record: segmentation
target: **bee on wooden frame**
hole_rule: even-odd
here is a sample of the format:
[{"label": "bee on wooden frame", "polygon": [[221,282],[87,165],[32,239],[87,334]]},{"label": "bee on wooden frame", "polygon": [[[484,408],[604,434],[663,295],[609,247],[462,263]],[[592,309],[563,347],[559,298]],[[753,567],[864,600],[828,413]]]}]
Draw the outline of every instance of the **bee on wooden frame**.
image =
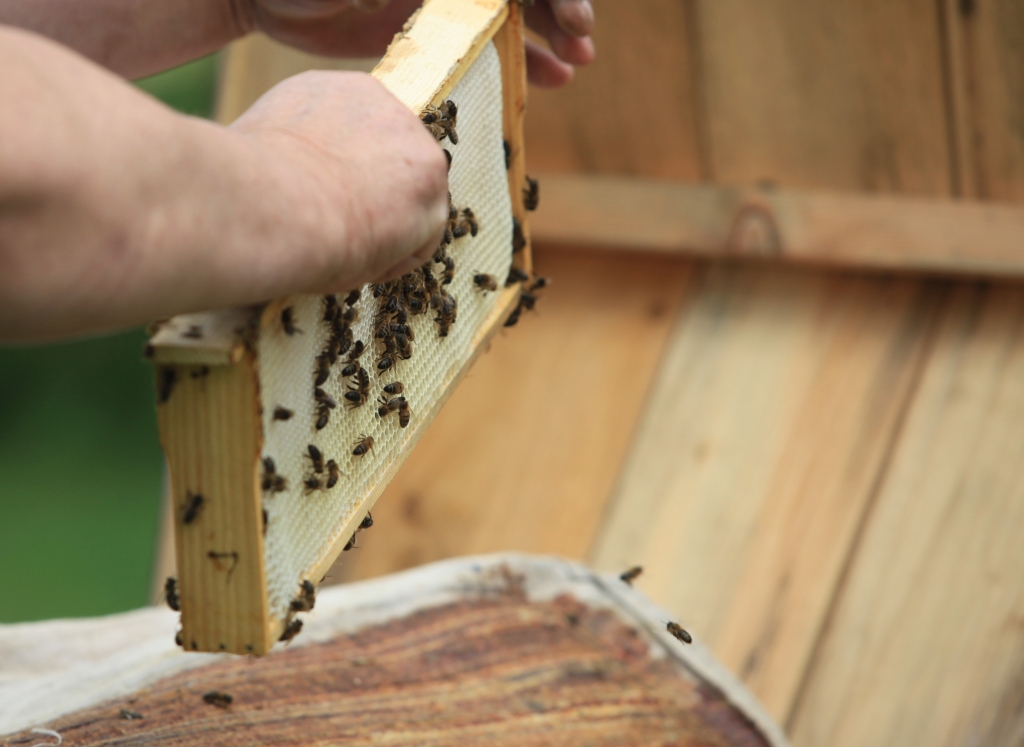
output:
[{"label": "bee on wooden frame", "polygon": [[297,333],[302,333],[302,330],[295,325],[294,308],[290,306],[284,308],[281,312],[280,317],[283,329],[288,336],[292,336]]},{"label": "bee on wooden frame", "polygon": [[287,489],[287,479],[276,473],[276,466],[274,460],[270,457],[264,457],[262,461],[263,467],[263,472],[261,485],[263,491],[272,493],[281,492]]},{"label": "bee on wooden frame", "polygon": [[195,494],[187,490],[186,502],[182,510],[182,523],[186,525],[191,524],[197,517],[205,502],[204,497],[200,494]]},{"label": "bee on wooden frame", "polygon": [[327,481],[325,485],[325,489],[331,489],[336,485],[342,473],[339,466],[335,460],[332,459],[327,461],[326,467],[328,475]]},{"label": "bee on wooden frame", "polygon": [[180,600],[178,592],[177,581],[176,577],[168,577],[165,582],[164,593],[165,591],[165,598],[170,609],[177,612],[180,612]]},{"label": "bee on wooden frame", "polygon": [[539,202],[539,185],[537,180],[532,178],[527,175],[525,179],[527,185],[523,190],[523,203],[526,210],[533,211],[537,209]]},{"label": "bee on wooden frame", "polygon": [[300,619],[294,619],[289,621],[278,640],[281,642],[287,642],[292,640],[301,630],[303,626],[303,621]]},{"label": "bee on wooden frame", "polygon": [[315,603],[315,588],[312,582],[305,578],[300,585],[300,591],[298,596],[291,601],[290,608],[293,612],[307,612],[313,610]]},{"label": "bee on wooden frame", "polygon": [[351,307],[360,300],[361,293],[361,289],[356,289],[349,292],[344,301],[346,305]]},{"label": "bee on wooden frame", "polygon": [[359,440],[353,443],[354,447],[352,453],[354,456],[363,457],[374,447],[374,439],[371,437],[360,433]]},{"label": "bee on wooden frame", "polygon": [[498,287],[494,276],[486,273],[477,273],[473,275],[473,282],[476,287],[485,294],[489,291],[496,291]]},{"label": "bee on wooden frame", "polygon": [[322,473],[324,470],[324,463],[323,456],[319,448],[314,445],[310,444],[307,447],[307,456],[311,462],[314,473]]},{"label": "bee on wooden frame", "polygon": [[377,399],[381,406],[377,408],[377,415],[382,418],[386,417],[389,413],[397,411],[401,409],[402,405],[405,401],[405,397],[393,397],[389,399],[383,394]]}]

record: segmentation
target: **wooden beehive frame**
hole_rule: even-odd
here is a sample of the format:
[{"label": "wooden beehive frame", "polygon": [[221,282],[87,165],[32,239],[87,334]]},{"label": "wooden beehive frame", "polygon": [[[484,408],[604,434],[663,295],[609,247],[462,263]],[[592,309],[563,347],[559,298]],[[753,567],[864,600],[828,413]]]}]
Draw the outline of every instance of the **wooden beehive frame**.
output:
[{"label": "wooden beehive frame", "polygon": [[[181,607],[181,639],[185,649],[262,655],[271,650],[286,622],[271,615],[267,595],[260,472],[263,439],[258,370],[252,340],[267,319],[279,315],[278,303],[258,307],[178,316],[162,324],[152,338],[149,351],[157,369],[159,428],[169,466]],[[529,232],[522,192],[525,176],[522,120],[525,108],[526,86],[522,20],[518,3],[501,0],[429,0],[398,36],[372,74],[416,114],[442,103],[488,42],[493,40],[501,62],[504,137],[510,148],[508,183],[513,212],[527,239],[527,247],[517,255],[516,265],[531,271]],[[356,499],[357,507],[335,543],[308,575],[321,579],[392,476],[477,357],[518,304],[520,288],[514,285],[501,291],[493,312],[474,337],[472,354],[429,411],[417,418],[408,444],[381,481]],[[185,526],[183,516],[189,488],[205,496],[201,520]],[[185,334],[195,324],[203,329],[202,339],[193,339]]]}]

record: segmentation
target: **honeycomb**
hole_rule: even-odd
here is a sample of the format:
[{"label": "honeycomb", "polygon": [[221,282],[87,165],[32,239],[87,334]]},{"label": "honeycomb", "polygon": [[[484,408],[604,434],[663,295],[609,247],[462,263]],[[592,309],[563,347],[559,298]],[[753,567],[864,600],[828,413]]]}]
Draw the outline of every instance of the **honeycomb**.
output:
[{"label": "honeycomb", "polygon": [[[471,207],[480,228],[476,236],[456,237],[447,252],[455,261],[454,279],[446,289],[458,301],[458,315],[447,336],[441,338],[434,312],[409,317],[408,323],[414,333],[413,352],[409,360],[397,360],[393,368],[378,375],[372,325],[378,302],[367,285],[354,305],[358,316],[351,326],[354,339],[363,341],[366,349],[359,361],[370,375],[370,395],[362,406],[347,408],[344,396],[352,381],[339,377],[346,355],[341,356],[320,388],[337,402],[322,430],[315,427],[323,407],[313,398],[318,356],[328,345],[332,328],[324,321],[325,297],[318,295],[296,295],[284,300],[281,308],[290,308],[291,331],[278,315],[265,321],[257,345],[264,439],[263,456],[273,460],[275,473],[287,481],[284,490],[263,491],[263,506],[266,513],[265,562],[270,615],[284,620],[303,580],[339,539],[343,528],[359,508],[360,498],[381,482],[409,445],[419,419],[425,418],[473,352],[478,334],[489,325],[511,263],[512,213],[505,163],[500,60],[493,43],[488,43],[448,97],[458,105],[457,145],[446,140],[441,144],[453,155],[448,179],[454,207]],[[400,427],[398,412],[378,417],[376,400],[387,383],[401,381],[412,419],[408,428]],[[314,474],[308,446],[318,448],[325,462],[334,459],[343,474],[332,488],[307,489],[304,479],[313,476],[324,482],[327,473]],[[499,292],[483,292],[472,282],[475,273],[488,273],[498,280]],[[363,456],[353,455],[355,443],[364,435],[373,438],[374,446]],[[287,419],[274,418],[278,406],[294,413]],[[337,303],[345,309],[345,294],[338,294]],[[438,277],[443,266],[434,265]]]}]

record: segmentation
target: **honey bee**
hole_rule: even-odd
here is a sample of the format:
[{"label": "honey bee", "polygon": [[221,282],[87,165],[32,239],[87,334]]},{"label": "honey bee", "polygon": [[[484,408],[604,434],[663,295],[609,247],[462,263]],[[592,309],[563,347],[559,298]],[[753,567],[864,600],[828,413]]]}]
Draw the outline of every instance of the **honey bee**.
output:
[{"label": "honey bee", "polygon": [[404,385],[400,382],[396,382],[398,381],[385,385],[382,390],[387,393],[392,395],[399,394],[403,393],[404,389]]},{"label": "honey bee", "polygon": [[361,293],[361,289],[356,289],[349,292],[344,301],[345,304],[351,307],[360,300]]},{"label": "honey bee", "polygon": [[202,696],[203,700],[208,704],[221,708],[227,708],[233,701],[233,696],[227,693],[218,691],[211,691],[206,693]]},{"label": "honey bee", "polygon": [[521,305],[517,304],[516,306],[507,318],[503,326],[506,327],[510,327],[514,326],[518,323],[521,313]]},{"label": "honey bee", "polygon": [[634,566],[620,574],[620,579],[627,584],[632,585],[632,581],[639,577],[642,574],[643,570],[642,566]]},{"label": "honey bee", "polygon": [[389,356],[384,356],[379,360],[377,364],[378,374],[382,373],[390,369],[394,366],[394,359]]},{"label": "honey bee", "polygon": [[446,149],[442,149],[446,159],[446,167],[449,172],[451,167],[452,159],[452,154]]},{"label": "honey bee", "polygon": [[346,544],[342,550],[346,552],[352,549],[359,547],[355,543],[358,530],[357,530]]},{"label": "honey bee", "polygon": [[401,397],[401,403],[399,409],[399,423],[401,428],[404,428],[408,426],[410,421],[411,415],[410,409],[405,398]]},{"label": "honey bee", "polygon": [[276,473],[276,466],[272,457],[264,457],[262,461],[263,465],[262,490],[270,493],[283,492],[287,487],[287,480],[282,476]]},{"label": "honey bee", "polygon": [[200,494],[194,494],[190,491],[187,491],[186,503],[182,510],[182,523],[186,525],[191,524],[197,517],[205,502],[204,497]]},{"label": "honey bee", "polygon": [[279,405],[275,407],[272,417],[276,421],[287,421],[294,415],[293,411],[282,406]]},{"label": "honey bee", "polygon": [[315,426],[316,430],[321,430],[328,425],[331,408],[321,405],[318,410],[318,417]]},{"label": "honey bee", "polygon": [[337,407],[338,403],[332,396],[327,393],[320,387],[316,387],[314,390],[314,399],[321,405],[327,408],[334,409]]},{"label": "honey bee", "polygon": [[333,294],[328,294],[323,297],[324,308],[323,321],[328,323],[332,323],[337,319],[340,312],[338,305],[336,296]]},{"label": "honey bee", "polygon": [[355,375],[358,371],[360,367],[359,367],[358,363],[350,363],[341,370],[339,378],[345,379]]},{"label": "honey bee", "polygon": [[350,389],[344,394],[344,398],[350,408],[360,407],[364,403],[365,399],[359,390]]},{"label": "honey bee", "polygon": [[352,325],[358,320],[358,309],[350,306],[342,313],[342,321],[348,325]]},{"label": "honey bee", "polygon": [[287,642],[292,640],[301,630],[303,626],[303,621],[300,619],[293,619],[287,624],[278,640],[281,642]]},{"label": "honey bee", "polygon": [[322,484],[320,478],[314,475],[309,475],[304,480],[304,484],[305,488],[303,492],[304,495],[308,495],[318,490],[322,489]]},{"label": "honey bee", "polygon": [[506,171],[510,168],[511,151],[511,147],[507,140],[503,140],[504,161],[505,165]]},{"label": "honey bee", "polygon": [[314,378],[314,386],[319,387],[327,381],[330,373],[330,357],[326,352],[318,355],[315,360],[316,364],[316,368]]},{"label": "honey bee", "polygon": [[307,456],[311,461],[314,473],[322,473],[324,469],[324,462],[322,453],[316,445],[309,444],[307,448],[308,453]]},{"label": "honey bee", "polygon": [[158,395],[158,402],[162,404],[167,402],[170,397],[177,379],[177,371],[171,367],[161,367],[158,371],[158,379],[157,383]]},{"label": "honey bee", "polygon": [[331,459],[326,464],[328,474],[328,478],[325,487],[329,489],[333,488],[337,483],[341,474],[343,474],[335,460]]},{"label": "honey bee", "polygon": [[354,447],[352,455],[362,457],[372,449],[374,445],[374,439],[371,437],[361,433],[358,441],[354,442]]},{"label": "honey bee", "polygon": [[520,296],[519,306],[527,310],[533,310],[536,302],[536,298],[530,291],[523,291]]},{"label": "honey bee", "polygon": [[203,331],[201,326],[197,324],[191,324],[182,334],[183,337],[193,339],[201,339],[203,336]]},{"label": "honey bee", "polygon": [[523,203],[526,210],[533,211],[537,209],[539,202],[539,185],[536,179],[532,179],[530,176],[525,176],[527,186],[523,190]]},{"label": "honey bee", "polygon": [[526,282],[529,278],[529,274],[520,268],[514,266],[510,268],[505,284],[506,287],[510,286],[518,282]]},{"label": "honey bee", "polygon": [[473,275],[473,281],[477,288],[486,294],[489,291],[497,291],[497,283],[493,275],[482,273],[478,273]]},{"label": "honey bee", "polygon": [[372,515],[369,511],[360,524],[359,529],[364,530],[369,528],[373,526],[374,521],[373,520]]},{"label": "honey bee", "polygon": [[455,263],[453,257],[447,256],[443,264],[444,268],[442,275],[441,285],[447,285],[451,283],[454,277]]},{"label": "honey bee", "polygon": [[471,236],[475,237],[480,229],[474,213],[470,208],[466,207],[461,212],[461,221],[468,229]]},{"label": "honey bee", "polygon": [[410,339],[403,333],[399,332],[394,335],[394,342],[399,359],[408,360],[412,355],[412,347]]},{"label": "honey bee", "polygon": [[531,285],[529,289],[531,292],[543,289],[547,287],[551,283],[548,279],[544,277],[537,277]]},{"label": "honey bee", "polygon": [[313,610],[315,603],[315,588],[312,582],[305,578],[300,585],[300,592],[298,596],[290,602],[290,609],[294,612],[307,612]]},{"label": "honey bee", "polygon": [[365,345],[361,340],[357,340],[352,347],[346,362],[350,364],[355,363],[359,360],[365,349]]},{"label": "honey bee", "polygon": [[175,577],[168,577],[165,582],[165,597],[169,608],[176,612],[180,612],[180,600],[177,585],[177,581]]},{"label": "honey bee", "polygon": [[673,622],[666,623],[666,628],[669,633],[678,640],[686,644],[692,643],[692,638],[690,634],[677,623]]},{"label": "honey bee", "polygon": [[406,398],[402,397],[394,397],[390,399],[386,398],[383,394],[377,400],[382,404],[377,410],[378,416],[382,418],[387,416],[391,412],[399,410]]},{"label": "honey bee", "polygon": [[283,309],[280,316],[283,329],[288,336],[292,336],[297,333],[302,333],[302,330],[295,326],[294,312],[294,308],[290,306]]},{"label": "honey bee", "polygon": [[446,337],[449,333],[451,324],[453,324],[457,316],[457,301],[452,295],[443,295],[437,311],[437,315],[434,320],[439,326],[439,337]]},{"label": "honey bee", "polygon": [[269,518],[268,511],[264,508],[262,511],[262,533],[265,538],[268,526]]},{"label": "honey bee", "polygon": [[513,224],[512,250],[513,254],[520,252],[526,247],[527,243],[525,235],[523,231],[521,223],[513,216],[512,222]]}]

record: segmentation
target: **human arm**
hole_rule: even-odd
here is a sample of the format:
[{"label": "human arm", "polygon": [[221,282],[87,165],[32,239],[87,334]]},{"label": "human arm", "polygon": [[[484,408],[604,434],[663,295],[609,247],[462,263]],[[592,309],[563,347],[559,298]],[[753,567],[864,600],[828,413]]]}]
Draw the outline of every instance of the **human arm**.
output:
[{"label": "human arm", "polygon": [[41,339],[121,328],[176,313],[251,303],[297,291],[344,290],[415,265],[413,251],[428,252],[435,246],[447,214],[446,171],[442,151],[417,118],[367,75],[324,71],[294,77],[272,90],[231,128],[179,115],[66,49],[33,34],[0,28],[0,192],[0,340]]}]

